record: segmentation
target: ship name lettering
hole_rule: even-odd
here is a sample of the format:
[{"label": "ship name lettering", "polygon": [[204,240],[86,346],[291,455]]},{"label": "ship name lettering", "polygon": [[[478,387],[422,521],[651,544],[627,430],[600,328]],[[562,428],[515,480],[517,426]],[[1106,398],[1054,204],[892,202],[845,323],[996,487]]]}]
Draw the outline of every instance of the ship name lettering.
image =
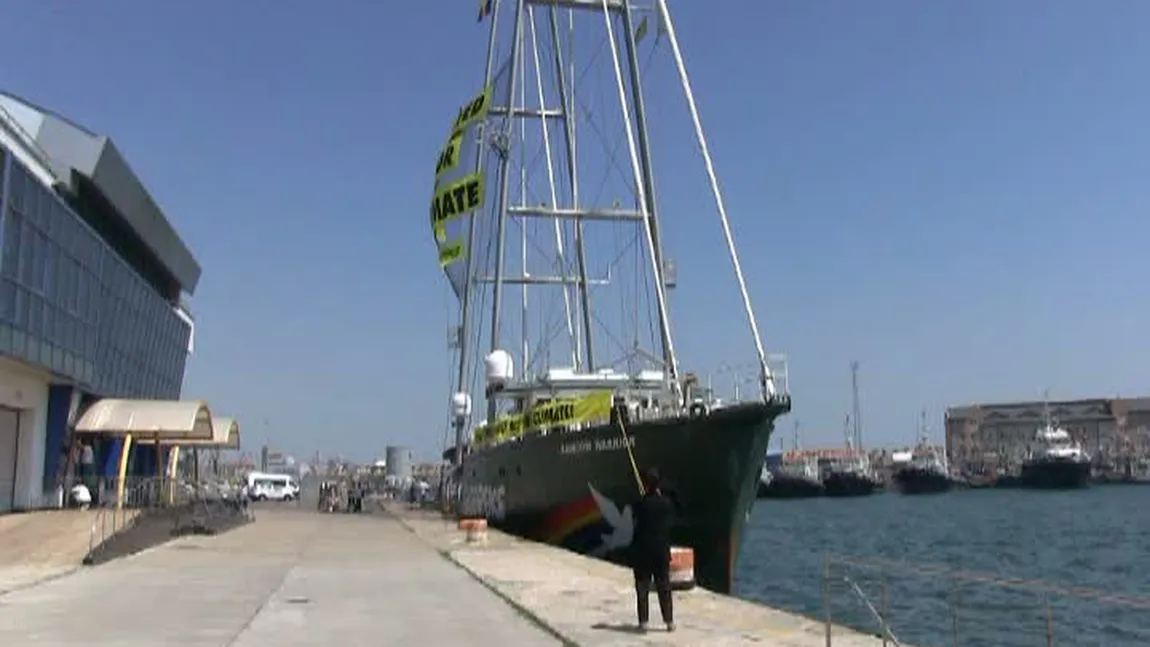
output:
[{"label": "ship name lettering", "polygon": [[635,447],[635,439],[631,437],[624,438],[620,437],[604,438],[589,440],[580,440],[563,443],[560,448],[560,453],[563,455],[579,454],[591,452],[610,451],[617,451],[622,450],[626,447]]}]

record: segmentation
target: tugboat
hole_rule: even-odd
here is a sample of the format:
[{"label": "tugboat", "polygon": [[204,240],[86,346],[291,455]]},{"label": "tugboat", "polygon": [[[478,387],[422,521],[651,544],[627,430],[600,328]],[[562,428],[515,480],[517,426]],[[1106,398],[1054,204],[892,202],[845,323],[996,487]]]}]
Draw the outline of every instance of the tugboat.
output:
[{"label": "tugboat", "polygon": [[1078,442],[1074,441],[1068,431],[1062,428],[1050,417],[1048,405],[1044,405],[1044,426],[1036,431],[1035,440],[1038,447],[1022,463],[1019,483],[1022,487],[1038,489],[1063,489],[1082,488],[1088,486],[1091,475],[1090,457],[1082,448]]},{"label": "tugboat", "polygon": [[904,494],[942,493],[951,490],[955,484],[950,474],[946,455],[930,444],[926,424],[926,412],[923,410],[918,443],[908,456],[896,454],[895,461],[900,464],[894,471],[893,480],[900,491]]},{"label": "tugboat", "polygon": [[824,487],[820,479],[817,457],[795,450],[775,457],[774,461],[768,455],[768,461],[763,470],[756,498],[765,499],[785,499],[818,497],[824,495]]},{"label": "tugboat", "polygon": [[852,413],[846,416],[843,431],[846,443],[846,450],[820,459],[820,473],[826,497],[850,497],[870,495],[881,489],[882,485],[872,467],[869,456],[862,447],[861,410],[858,383],[859,361],[852,361],[850,365],[852,394]]},{"label": "tugboat", "polygon": [[865,451],[849,449],[839,456],[820,459],[821,477],[825,497],[850,497],[867,496],[875,493],[881,489],[881,485],[871,465],[870,458]]},{"label": "tugboat", "polygon": [[799,423],[797,419],[794,423],[794,445],[792,451],[775,453],[768,454],[761,474],[757,497],[761,499],[785,499],[817,497],[823,495],[824,487],[819,477],[818,456],[799,449],[798,435]]}]

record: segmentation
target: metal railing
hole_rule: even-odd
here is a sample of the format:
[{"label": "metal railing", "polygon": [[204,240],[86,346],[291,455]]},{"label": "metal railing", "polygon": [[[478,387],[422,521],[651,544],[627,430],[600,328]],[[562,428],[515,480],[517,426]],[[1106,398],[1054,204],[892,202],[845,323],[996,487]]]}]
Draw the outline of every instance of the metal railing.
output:
[{"label": "metal railing", "polygon": [[173,531],[185,527],[193,531],[210,527],[212,521],[220,516],[223,509],[240,517],[245,521],[254,520],[254,515],[231,489],[212,482],[193,482],[152,476],[148,477],[129,477],[125,484],[122,505],[120,503],[115,482],[101,488],[101,497],[91,529],[86,563],[93,563],[98,552],[111,539],[147,516],[172,512]]},{"label": "metal railing", "polygon": [[88,553],[85,561],[91,561],[97,549],[118,533],[131,526],[140,515],[160,505],[160,495],[164,487],[163,477],[141,477],[125,483],[123,506],[119,502],[117,483],[113,480],[112,487],[103,486],[98,495],[97,512],[90,531]]},{"label": "metal railing", "polygon": [[960,570],[940,565],[905,562],[896,560],[824,554],[822,570],[822,612],[826,647],[833,647],[832,628],[836,623],[875,633],[884,646],[1012,647],[1017,646],[1093,645],[1119,647],[1150,644],[1150,625],[1143,620],[1150,605],[1150,597],[1039,580],[1000,576],[992,573]]}]

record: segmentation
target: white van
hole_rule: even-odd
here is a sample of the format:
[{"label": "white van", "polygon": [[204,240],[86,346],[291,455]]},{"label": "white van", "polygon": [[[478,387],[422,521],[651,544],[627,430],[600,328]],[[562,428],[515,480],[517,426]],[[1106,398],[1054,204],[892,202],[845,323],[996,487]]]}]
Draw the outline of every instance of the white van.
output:
[{"label": "white van", "polygon": [[249,499],[260,501],[270,500],[279,501],[292,501],[299,499],[300,487],[292,476],[284,474],[275,474],[256,472],[251,472],[246,479]]}]

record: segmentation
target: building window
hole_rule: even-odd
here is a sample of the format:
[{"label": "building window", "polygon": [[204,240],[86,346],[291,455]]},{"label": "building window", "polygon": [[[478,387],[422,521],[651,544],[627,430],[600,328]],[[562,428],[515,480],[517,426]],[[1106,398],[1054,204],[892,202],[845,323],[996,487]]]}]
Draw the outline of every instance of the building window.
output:
[{"label": "building window", "polygon": [[3,236],[3,250],[0,256],[0,275],[10,279],[18,278],[19,259],[21,246],[22,216],[10,205],[3,225],[4,229]]}]

